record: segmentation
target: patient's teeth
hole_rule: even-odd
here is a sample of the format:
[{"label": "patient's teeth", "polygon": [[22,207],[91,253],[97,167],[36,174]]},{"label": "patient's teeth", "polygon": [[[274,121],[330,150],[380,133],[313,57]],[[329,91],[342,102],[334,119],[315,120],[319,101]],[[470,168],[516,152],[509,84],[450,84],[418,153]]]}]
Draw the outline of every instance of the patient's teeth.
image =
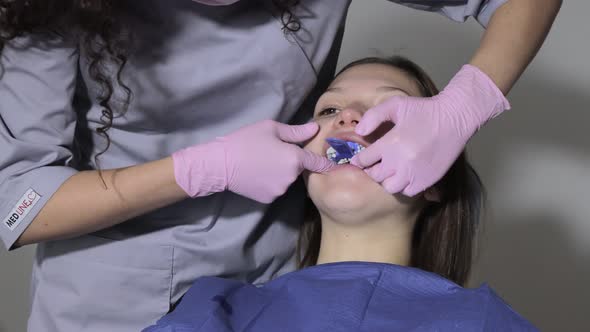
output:
[{"label": "patient's teeth", "polygon": [[327,158],[333,161],[336,157],[337,153],[335,149],[333,147],[329,147],[326,152],[326,154]]}]

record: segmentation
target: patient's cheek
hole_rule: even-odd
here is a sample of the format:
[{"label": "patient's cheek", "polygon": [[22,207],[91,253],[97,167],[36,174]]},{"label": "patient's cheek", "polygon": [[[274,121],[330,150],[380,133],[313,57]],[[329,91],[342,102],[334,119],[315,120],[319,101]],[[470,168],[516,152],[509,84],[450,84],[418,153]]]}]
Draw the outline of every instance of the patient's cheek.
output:
[{"label": "patient's cheek", "polygon": [[314,150],[316,150],[318,145],[318,141],[322,140],[319,138],[321,134],[321,128],[316,135],[310,139],[306,141],[303,142],[301,146],[306,150],[308,150],[314,152],[318,152]]},{"label": "patient's cheek", "polygon": [[305,142],[304,141],[303,148],[306,150],[319,154],[325,154],[325,151],[322,151],[323,145],[324,147],[325,138],[322,131],[320,130],[316,136],[315,136],[311,139]]},{"label": "patient's cheek", "polygon": [[315,145],[318,145],[314,142],[317,140],[315,137],[311,139],[305,142],[304,141],[303,148],[306,150],[313,151],[311,152],[316,152],[314,148]]}]

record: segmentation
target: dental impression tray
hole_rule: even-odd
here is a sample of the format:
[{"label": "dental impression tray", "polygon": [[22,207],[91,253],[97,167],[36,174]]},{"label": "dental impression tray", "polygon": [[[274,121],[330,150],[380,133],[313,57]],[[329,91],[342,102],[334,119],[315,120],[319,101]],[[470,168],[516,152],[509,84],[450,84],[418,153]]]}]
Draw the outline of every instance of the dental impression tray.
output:
[{"label": "dental impression tray", "polygon": [[338,164],[342,164],[349,163],[353,156],[357,154],[365,148],[365,147],[358,143],[350,141],[347,141],[335,138],[327,138],[326,140],[330,146],[326,152],[327,158],[332,161]]}]

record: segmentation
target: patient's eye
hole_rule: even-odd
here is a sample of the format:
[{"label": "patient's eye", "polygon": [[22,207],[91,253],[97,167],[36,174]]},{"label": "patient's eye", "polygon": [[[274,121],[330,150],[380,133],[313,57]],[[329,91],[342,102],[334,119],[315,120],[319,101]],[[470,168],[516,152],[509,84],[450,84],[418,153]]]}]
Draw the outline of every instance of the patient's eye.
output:
[{"label": "patient's eye", "polygon": [[321,117],[323,116],[327,116],[336,114],[339,110],[337,108],[331,107],[327,107],[329,108],[325,108],[319,112],[317,116]]}]

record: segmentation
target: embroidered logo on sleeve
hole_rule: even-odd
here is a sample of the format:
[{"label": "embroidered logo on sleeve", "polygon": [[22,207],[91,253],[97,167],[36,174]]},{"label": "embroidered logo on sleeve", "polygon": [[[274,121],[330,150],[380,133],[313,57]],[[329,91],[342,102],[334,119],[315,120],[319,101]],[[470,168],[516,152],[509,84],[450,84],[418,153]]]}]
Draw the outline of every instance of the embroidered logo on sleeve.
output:
[{"label": "embroidered logo on sleeve", "polygon": [[18,201],[17,203],[10,212],[8,216],[3,219],[3,224],[11,230],[14,230],[27,215],[31,211],[34,206],[39,200],[42,197],[31,188],[29,188],[25,193]]}]

